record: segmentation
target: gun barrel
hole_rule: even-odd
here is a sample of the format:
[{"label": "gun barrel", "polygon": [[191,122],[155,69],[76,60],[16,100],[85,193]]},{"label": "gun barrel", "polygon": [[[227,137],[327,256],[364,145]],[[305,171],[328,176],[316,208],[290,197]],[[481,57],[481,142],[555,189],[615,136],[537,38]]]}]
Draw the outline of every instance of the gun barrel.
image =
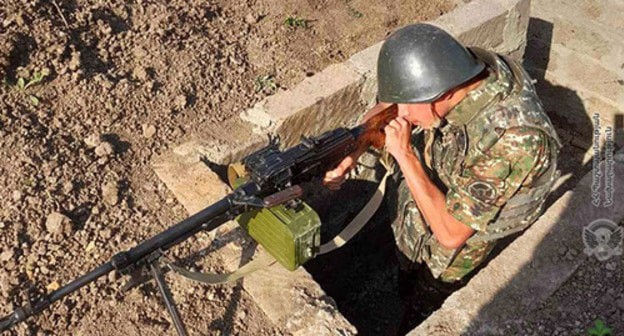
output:
[{"label": "gun barrel", "polygon": [[13,319],[15,313],[12,313],[12,314],[5,316],[4,317],[0,319],[0,331],[5,331],[10,329],[15,323],[15,322]]}]

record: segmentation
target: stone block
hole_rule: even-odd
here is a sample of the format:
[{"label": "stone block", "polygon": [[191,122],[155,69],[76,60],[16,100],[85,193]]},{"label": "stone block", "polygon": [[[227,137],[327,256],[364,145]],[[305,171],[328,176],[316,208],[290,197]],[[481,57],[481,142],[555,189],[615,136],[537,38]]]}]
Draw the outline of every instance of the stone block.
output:
[{"label": "stone block", "polygon": [[575,52],[560,45],[552,45],[550,51],[548,67],[546,75],[546,79],[550,79],[555,78],[558,82],[563,83],[578,90],[586,91],[603,98],[606,101],[616,106],[624,106],[624,91],[621,84],[622,79],[620,71],[615,71],[604,67],[593,59],[584,55]]},{"label": "stone block", "polygon": [[476,0],[457,8],[453,11],[442,16],[431,22],[431,23],[444,29],[457,38],[463,43],[469,46],[474,45],[487,48],[491,48],[496,46],[503,42],[503,38],[502,34],[504,29],[507,9],[504,4],[512,1],[490,1]]},{"label": "stone block", "polygon": [[225,197],[229,191],[229,187],[221,181],[219,177],[202,162],[185,156],[180,156],[175,154],[171,154],[160,158],[154,165],[155,172],[177,199],[185,208],[189,214],[194,214]]},{"label": "stone block", "polygon": [[517,60],[521,60],[525,50],[526,44],[526,38],[530,15],[530,0],[521,0],[523,1],[518,1],[514,7],[508,11],[505,27],[503,32],[504,42],[496,48],[494,50],[499,53],[508,55]]},{"label": "stone block", "polygon": [[268,144],[268,134],[270,131],[258,125],[255,125],[238,117],[234,117],[225,121],[219,125],[204,131],[205,137],[182,145],[174,150],[181,151],[192,151],[195,156],[201,157],[206,159],[213,163],[220,165],[227,165],[231,163],[240,161],[243,157]]},{"label": "stone block", "polygon": [[[589,183],[581,181],[573,191],[568,191],[549,208],[541,218],[497,256],[464,287],[450,296],[439,309],[408,335],[505,334],[504,324],[533,311],[570,277],[581,263],[587,258],[583,253],[584,246],[582,240],[583,228],[596,219],[603,218],[611,220],[617,223],[624,218],[624,208],[615,206],[605,207],[592,205],[592,191]],[[614,166],[614,185],[621,185],[624,181],[624,162],[616,162]],[[613,198],[617,200],[624,197],[624,188],[614,188]],[[563,247],[572,257],[562,258],[560,251]],[[591,172],[583,180],[591,179]]]},{"label": "stone block", "polygon": [[526,30],[528,25],[530,0],[511,0],[483,1],[477,0],[469,3],[431,22],[436,25],[446,30],[456,37],[464,44],[468,46],[476,46],[517,57],[524,46]]},{"label": "stone block", "polygon": [[377,59],[383,42],[380,42],[363,50],[351,56],[346,63],[349,65],[365,78],[360,95],[360,100],[367,110],[376,104],[377,88]]},{"label": "stone block", "polygon": [[551,1],[534,1],[532,12],[538,17],[543,17],[544,15],[564,17],[568,18],[577,22],[583,22],[598,29],[615,32],[620,32],[624,31],[624,22],[621,15],[624,11],[624,3],[619,0],[605,0],[601,1],[583,0],[553,0]]},{"label": "stone block", "polygon": [[624,43],[621,42],[621,37],[615,37],[612,31],[606,31],[582,21],[573,21],[566,17],[554,16],[547,19],[553,25],[552,31],[545,31],[539,32],[535,38],[540,38],[543,42],[561,46],[567,48],[572,51],[593,59],[599,63],[604,67],[613,71],[624,73],[621,67],[623,61],[622,56],[624,53]]},{"label": "stone block", "polygon": [[240,117],[242,120],[257,126],[253,129],[255,133],[261,133],[264,131],[269,129],[273,124],[271,117],[268,113],[264,107],[261,102],[255,104],[255,106],[240,114]]},{"label": "stone block", "polygon": [[272,322],[283,327],[294,335],[304,336],[331,335],[354,335],[357,331],[337,310],[335,302],[323,292],[320,287],[305,270],[301,268],[292,272],[287,270],[277,263],[268,268],[254,272],[245,278],[243,284],[244,288],[269,318]]},{"label": "stone block", "polygon": [[360,91],[365,78],[350,67],[342,63],[330,66],[316,75],[308,78],[291,90],[278,93],[267,98],[263,105],[272,121],[276,125],[275,132],[281,137],[283,146],[291,146],[300,140],[301,135],[318,135],[325,131],[349,124],[363,111],[363,105],[360,101]]}]

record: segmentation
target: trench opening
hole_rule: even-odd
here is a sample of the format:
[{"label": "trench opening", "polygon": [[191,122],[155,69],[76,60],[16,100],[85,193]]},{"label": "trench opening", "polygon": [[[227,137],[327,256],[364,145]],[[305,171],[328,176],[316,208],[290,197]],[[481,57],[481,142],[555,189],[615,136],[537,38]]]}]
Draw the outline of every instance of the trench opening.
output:
[{"label": "trench opening", "polygon": [[[304,267],[327,294],[334,299],[341,314],[358,329],[358,335],[403,335],[415,328],[440,307],[448,296],[462,287],[494,258],[520,234],[516,234],[501,240],[490,254],[486,261],[456,286],[443,292],[419,284],[426,283],[425,278],[431,278],[430,272],[425,268],[400,280],[400,270],[391,223],[397,218],[396,182],[389,180],[384,199],[376,213],[360,232],[344,246],[326,255],[320,255],[306,263]],[[378,183],[356,179],[346,181],[339,191],[333,193],[318,185],[306,186],[304,200],[317,211],[322,220],[321,233],[323,243],[335,237],[358,213],[377,189]],[[408,300],[406,295],[405,288],[415,288]],[[375,180],[379,181],[383,172],[377,167]]]},{"label": "trench opening", "polygon": [[[327,294],[334,299],[340,312],[358,329],[358,335],[395,335],[404,334],[422,322],[434,311],[439,308],[446,297],[430,297],[414,296],[411,306],[419,308],[411,311],[409,323],[402,323],[405,308],[399,287],[399,264],[396,256],[394,238],[390,224],[396,217],[396,211],[391,209],[396,196],[388,192],[378,211],[359,233],[344,246],[326,255],[321,255],[306,263],[304,267]],[[351,179],[346,182],[338,192],[330,192],[321,186],[306,188],[307,192],[304,198],[318,213],[322,221],[321,233],[323,242],[330,240],[340,232],[362,208],[374,193],[378,184],[364,180]]]}]

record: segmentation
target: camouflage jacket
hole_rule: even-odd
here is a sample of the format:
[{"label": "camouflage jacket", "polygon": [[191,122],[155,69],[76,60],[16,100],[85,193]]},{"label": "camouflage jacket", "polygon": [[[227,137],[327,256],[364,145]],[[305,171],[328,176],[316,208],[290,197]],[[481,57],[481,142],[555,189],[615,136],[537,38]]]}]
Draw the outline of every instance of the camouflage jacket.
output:
[{"label": "camouflage jacket", "polygon": [[[445,116],[446,124],[437,129],[425,132],[425,146],[421,146],[426,163],[431,172],[430,176],[446,196],[447,211],[459,221],[473,228],[475,232],[462,247],[453,250],[442,247],[431,233],[426,240],[420,259],[426,262],[435,277],[447,282],[459,280],[482,263],[499,239],[524,229],[534,222],[541,213],[544,201],[557,176],[556,159],[561,145],[558,136],[543,109],[528,75],[517,63],[492,53],[476,48],[470,50],[487,64],[490,74],[482,83]],[[413,237],[396,237],[398,248],[404,252]]]}]

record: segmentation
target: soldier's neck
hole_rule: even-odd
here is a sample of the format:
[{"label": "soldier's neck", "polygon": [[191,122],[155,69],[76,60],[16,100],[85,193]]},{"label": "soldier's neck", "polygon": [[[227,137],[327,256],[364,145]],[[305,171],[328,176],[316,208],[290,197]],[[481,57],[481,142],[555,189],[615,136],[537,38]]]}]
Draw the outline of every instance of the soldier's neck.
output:
[{"label": "soldier's neck", "polygon": [[475,89],[480,86],[483,80],[480,80],[473,82],[466,86],[458,89],[448,98],[446,108],[442,111],[446,111],[439,117],[443,117],[447,114],[465,98],[469,92]]}]

